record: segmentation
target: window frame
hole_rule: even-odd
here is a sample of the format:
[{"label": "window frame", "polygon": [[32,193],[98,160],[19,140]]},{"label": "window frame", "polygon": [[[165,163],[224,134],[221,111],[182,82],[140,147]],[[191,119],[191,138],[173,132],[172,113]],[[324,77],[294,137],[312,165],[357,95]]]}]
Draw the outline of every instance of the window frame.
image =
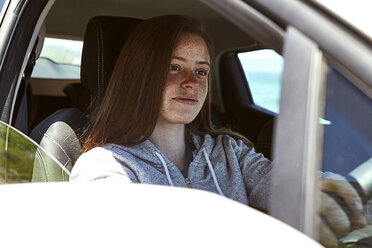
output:
[{"label": "window frame", "polygon": [[[317,219],[313,217],[317,214],[318,198],[316,183],[317,172],[321,166],[323,131],[317,120],[325,107],[322,98],[324,94],[324,83],[325,76],[323,54],[315,43],[295,28],[289,26],[285,40],[284,55],[285,61],[283,73],[282,90],[280,104],[280,111],[275,128],[274,158],[275,162],[273,169],[271,209],[270,213],[275,217],[282,220],[311,237],[317,238]],[[293,202],[297,204],[287,204]]]},{"label": "window frame", "polygon": [[13,9],[9,8],[5,18],[9,16],[15,18],[12,14],[15,10],[17,14],[13,25],[7,25],[6,28],[11,28],[11,37],[9,37],[9,42],[1,43],[2,48],[5,48],[4,53],[1,58],[2,62],[0,70],[0,86],[2,94],[0,96],[1,121],[12,125],[14,119],[13,117],[18,113],[13,113],[20,83],[28,61],[29,56],[35,43],[42,24],[55,0],[45,0],[25,1],[20,0],[11,3],[20,3]]}]

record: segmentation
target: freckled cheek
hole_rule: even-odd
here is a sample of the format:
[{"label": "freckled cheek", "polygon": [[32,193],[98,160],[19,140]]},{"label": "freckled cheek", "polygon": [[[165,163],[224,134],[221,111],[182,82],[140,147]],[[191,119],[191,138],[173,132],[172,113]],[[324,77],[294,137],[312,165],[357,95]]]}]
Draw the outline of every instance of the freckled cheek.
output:
[{"label": "freckled cheek", "polygon": [[200,82],[199,91],[200,96],[204,98],[202,99],[205,99],[208,91],[208,83],[204,81],[202,82]]},{"label": "freckled cheek", "polygon": [[167,77],[166,81],[166,85],[168,85],[172,83],[176,80],[176,76],[171,74],[168,74]]}]

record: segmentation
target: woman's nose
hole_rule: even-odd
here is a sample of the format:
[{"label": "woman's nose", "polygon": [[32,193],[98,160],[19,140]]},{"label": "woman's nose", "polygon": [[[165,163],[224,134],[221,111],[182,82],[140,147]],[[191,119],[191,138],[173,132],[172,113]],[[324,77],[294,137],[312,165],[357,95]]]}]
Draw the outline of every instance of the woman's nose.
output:
[{"label": "woman's nose", "polygon": [[181,87],[184,89],[196,89],[198,87],[198,83],[196,78],[195,75],[191,74],[188,74],[187,77],[185,77],[181,84]]}]

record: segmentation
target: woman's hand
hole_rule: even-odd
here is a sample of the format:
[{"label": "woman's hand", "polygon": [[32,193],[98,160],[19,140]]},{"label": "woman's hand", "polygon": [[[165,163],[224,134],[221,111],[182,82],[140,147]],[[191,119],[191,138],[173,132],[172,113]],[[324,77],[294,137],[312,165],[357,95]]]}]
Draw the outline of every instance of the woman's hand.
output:
[{"label": "woman's hand", "polygon": [[[365,216],[364,218],[362,200],[352,185],[341,176],[333,173],[331,176],[327,175],[327,178],[322,178],[320,186],[321,190],[321,204],[320,213],[323,218],[321,221],[320,242],[327,247],[337,247],[338,239],[344,236],[353,230],[364,227],[367,223]],[[335,199],[339,198],[339,200]]]}]

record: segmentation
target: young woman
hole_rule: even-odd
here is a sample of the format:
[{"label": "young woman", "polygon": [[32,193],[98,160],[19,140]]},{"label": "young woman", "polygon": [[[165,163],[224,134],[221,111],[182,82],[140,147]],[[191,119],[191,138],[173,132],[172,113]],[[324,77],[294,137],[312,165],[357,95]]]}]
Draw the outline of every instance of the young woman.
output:
[{"label": "young woman", "polygon": [[187,17],[173,15],[152,18],[139,24],[125,43],[114,70],[103,100],[88,131],[82,154],[75,165],[71,175],[71,181],[87,181],[101,179],[189,187],[211,191],[267,211],[268,202],[271,165],[269,160],[256,153],[245,138],[232,132],[214,130],[210,118],[210,95],[212,63],[212,52],[211,43],[200,23]]},{"label": "young woman", "polygon": [[[212,63],[212,53],[211,44],[200,23],[186,17],[173,15],[152,18],[140,23],[125,43],[114,70],[102,103],[95,116],[88,131],[82,154],[73,168],[71,175],[71,181],[114,180],[129,182],[157,184],[195,188],[214,192],[262,210],[268,211],[272,163],[260,154],[256,153],[245,138],[235,133],[213,129],[210,118],[210,95]],[[354,189],[344,180],[324,179],[322,187],[323,192],[339,194],[344,199],[354,214],[350,221],[341,208],[325,194],[323,194],[326,204],[321,211],[332,228],[332,231],[322,232],[328,234],[322,238],[325,243],[337,242],[336,236],[343,236],[354,226],[365,226],[361,201]]]}]

